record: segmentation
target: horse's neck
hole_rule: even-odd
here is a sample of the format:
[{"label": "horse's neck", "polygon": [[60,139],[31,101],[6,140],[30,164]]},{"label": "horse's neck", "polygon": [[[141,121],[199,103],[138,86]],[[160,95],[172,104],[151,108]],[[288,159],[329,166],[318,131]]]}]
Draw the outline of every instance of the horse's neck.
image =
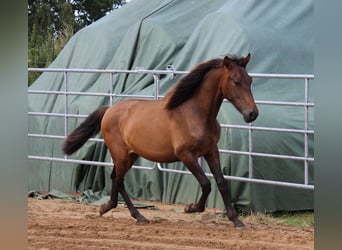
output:
[{"label": "horse's neck", "polygon": [[198,92],[194,97],[201,111],[200,113],[204,116],[209,120],[216,121],[216,118],[223,100],[223,97],[219,88],[219,79],[212,78],[207,77],[204,81],[206,82],[203,82],[201,87]]}]

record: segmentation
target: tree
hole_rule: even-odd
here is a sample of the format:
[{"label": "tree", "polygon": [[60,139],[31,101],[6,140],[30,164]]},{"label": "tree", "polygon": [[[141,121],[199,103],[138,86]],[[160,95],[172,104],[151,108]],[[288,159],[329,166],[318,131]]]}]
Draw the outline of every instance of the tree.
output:
[{"label": "tree", "polygon": [[[28,0],[28,67],[47,67],[56,57],[73,34],[82,28],[88,25],[109,13],[114,9],[122,5],[124,1],[120,0]],[[36,72],[31,72],[28,77],[29,85],[40,75]]]},{"label": "tree", "polygon": [[113,10],[113,9],[117,8],[122,5],[122,1],[120,0],[74,0],[72,4],[73,5],[73,9],[75,13],[76,21],[82,27],[90,24],[102,17]]}]

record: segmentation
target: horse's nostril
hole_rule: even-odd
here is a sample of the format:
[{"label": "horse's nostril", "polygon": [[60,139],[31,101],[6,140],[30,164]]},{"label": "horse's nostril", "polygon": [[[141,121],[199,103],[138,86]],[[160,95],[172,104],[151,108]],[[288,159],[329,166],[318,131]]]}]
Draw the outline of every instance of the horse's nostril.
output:
[{"label": "horse's nostril", "polygon": [[244,120],[249,123],[254,121],[257,118],[258,114],[258,110],[254,110],[252,111],[243,113]]},{"label": "horse's nostril", "polygon": [[249,115],[251,120],[254,121],[257,117],[258,116],[258,112],[257,111],[253,111],[249,113],[251,114]]},{"label": "horse's nostril", "polygon": [[248,122],[250,122],[254,121],[257,117],[258,116],[258,112],[256,111],[251,111],[248,116]]}]

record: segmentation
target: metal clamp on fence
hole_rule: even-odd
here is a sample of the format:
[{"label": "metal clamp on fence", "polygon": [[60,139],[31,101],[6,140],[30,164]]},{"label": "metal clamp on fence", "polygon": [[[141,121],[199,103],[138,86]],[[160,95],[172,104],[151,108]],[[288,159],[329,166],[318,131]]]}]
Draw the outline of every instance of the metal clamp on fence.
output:
[{"label": "metal clamp on fence", "polygon": [[172,65],[167,65],[166,69],[167,71],[171,71],[172,72],[168,75],[170,75],[170,79],[174,79],[176,76],[176,72],[175,74],[176,68]]}]

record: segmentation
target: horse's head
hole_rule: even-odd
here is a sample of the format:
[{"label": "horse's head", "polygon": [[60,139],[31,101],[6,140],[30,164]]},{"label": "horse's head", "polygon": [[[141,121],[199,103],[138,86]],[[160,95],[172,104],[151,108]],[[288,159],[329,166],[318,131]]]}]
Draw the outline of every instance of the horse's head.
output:
[{"label": "horse's head", "polygon": [[248,74],[246,70],[246,66],[250,59],[250,53],[246,57],[240,58],[230,58],[226,56],[222,61],[222,67],[224,71],[224,75],[221,79],[221,91],[224,97],[230,101],[243,116],[246,122],[252,122],[257,118],[258,114],[258,109],[255,103],[251,90],[252,78]]}]

